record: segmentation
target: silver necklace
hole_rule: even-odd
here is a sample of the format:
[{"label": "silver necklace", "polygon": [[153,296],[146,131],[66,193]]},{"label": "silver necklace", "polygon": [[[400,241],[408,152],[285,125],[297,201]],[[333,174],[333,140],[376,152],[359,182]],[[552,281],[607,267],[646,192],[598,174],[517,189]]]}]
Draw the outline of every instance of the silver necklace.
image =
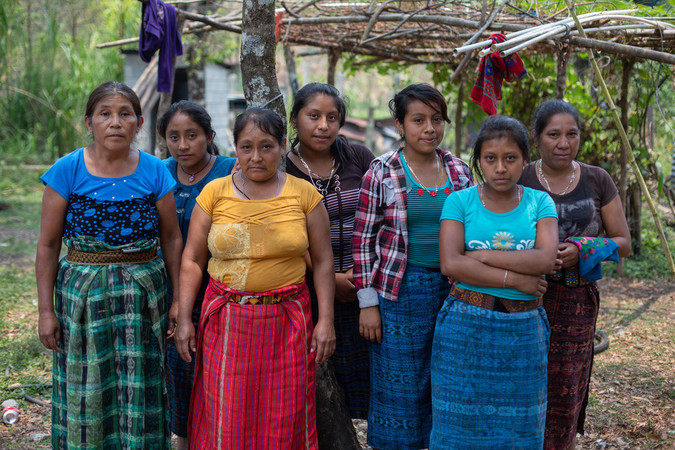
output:
[{"label": "silver necklace", "polygon": [[[239,172],[240,178],[243,183],[241,189],[234,181],[234,175],[232,179],[235,187],[248,201],[252,199],[245,193],[246,187],[246,178],[240,170]],[[276,178],[276,188],[274,197],[277,197],[279,194],[280,181],[279,172],[277,171],[275,172]]]},{"label": "silver necklace", "polygon": [[[309,177],[312,183],[315,187],[319,193],[326,197],[328,193],[328,188],[334,175],[336,178],[337,185],[335,190],[339,190],[339,178],[336,173],[337,167],[336,162],[334,158],[332,158],[332,164],[330,174],[325,178],[314,172],[313,172],[308,164],[303,158],[300,152],[300,150],[298,147],[297,154],[300,161],[307,171]],[[321,180],[323,179],[327,179],[327,182],[325,186],[322,185]]]},{"label": "silver necklace", "polygon": [[[567,185],[561,192],[555,195],[564,195],[572,185],[576,177],[576,171],[578,164],[574,159],[572,162],[572,173],[570,177],[569,181]],[[543,164],[541,158],[537,164],[539,179],[545,183],[546,187],[549,192],[553,193],[549,183],[544,174],[542,168]]]},{"label": "silver necklace", "polygon": [[438,184],[438,177],[440,170],[439,157],[436,153],[436,166],[435,183],[435,187],[433,191],[425,186],[423,184],[419,178],[415,173],[413,169],[411,164],[409,162],[407,165],[413,177],[417,182],[421,189],[417,189],[417,194],[421,196],[425,190],[427,192],[433,197],[437,195],[439,187]]},{"label": "silver necklace", "polygon": [[[483,195],[484,184],[481,184],[478,186],[479,190],[478,195],[479,193],[479,198],[483,207],[486,209],[488,209],[483,199],[484,193]],[[518,204],[520,204],[522,196],[522,186],[518,185],[517,186],[517,196]]]}]

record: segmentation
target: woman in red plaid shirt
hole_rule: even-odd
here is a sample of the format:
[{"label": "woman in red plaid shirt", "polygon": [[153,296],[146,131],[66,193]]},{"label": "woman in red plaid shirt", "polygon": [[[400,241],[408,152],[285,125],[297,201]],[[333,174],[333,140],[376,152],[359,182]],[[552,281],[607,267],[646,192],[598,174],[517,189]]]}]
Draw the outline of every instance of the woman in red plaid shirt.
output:
[{"label": "woman in red plaid shirt", "polygon": [[439,220],[444,201],[451,192],[469,187],[473,182],[469,165],[438,147],[443,138],[445,123],[449,123],[446,101],[439,91],[427,84],[413,84],[400,91],[389,103],[403,146],[374,160],[363,179],[357,208],[353,239],[354,277],[360,308],[360,333],[370,341],[371,392],[368,422],[368,444],[377,449],[416,449],[428,447],[431,427],[430,365],[431,347],[436,316],[449,291],[449,284],[440,271],[438,243],[440,226]]}]

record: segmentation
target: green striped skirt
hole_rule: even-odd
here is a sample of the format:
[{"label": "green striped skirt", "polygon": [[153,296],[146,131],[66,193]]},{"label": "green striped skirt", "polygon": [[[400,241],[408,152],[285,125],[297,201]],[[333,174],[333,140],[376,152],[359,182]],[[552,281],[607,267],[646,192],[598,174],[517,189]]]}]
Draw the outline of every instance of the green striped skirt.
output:
[{"label": "green striped skirt", "polygon": [[[61,259],[55,289],[55,311],[61,327],[60,353],[54,353],[53,366],[52,422],[52,447],[60,449],[71,448],[93,449],[112,448],[155,449],[170,448],[164,367],[166,278],[163,260],[159,258],[147,263],[98,265],[77,264]],[[66,246],[85,251],[102,251],[133,247],[146,251],[157,247],[157,241],[144,241],[121,247],[112,247],[97,241],[81,239],[65,239]]]}]

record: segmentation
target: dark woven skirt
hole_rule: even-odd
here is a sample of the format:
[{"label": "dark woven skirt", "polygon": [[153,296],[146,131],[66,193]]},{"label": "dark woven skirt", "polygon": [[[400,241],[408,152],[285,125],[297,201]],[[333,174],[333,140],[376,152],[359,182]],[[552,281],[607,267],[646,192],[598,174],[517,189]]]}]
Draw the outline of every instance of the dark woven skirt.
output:
[{"label": "dark woven skirt", "polygon": [[[195,359],[188,363],[183,360],[178,353],[174,340],[167,342],[167,374],[166,379],[170,417],[171,431],[178,436],[186,438],[188,422],[191,391],[194,378]],[[197,298],[193,309],[192,320],[195,327],[195,332],[197,332],[203,298]],[[170,309],[172,302],[170,297],[167,306],[167,311]]]},{"label": "dark woven skirt", "polygon": [[[166,296],[164,263],[160,258],[147,263],[98,265],[74,264],[63,259],[60,263],[55,288],[55,312],[61,327],[60,353],[54,352],[52,407],[52,447],[56,449],[76,448],[85,449],[125,448],[130,449],[156,449],[171,448],[164,378],[165,326],[165,300]],[[67,240],[67,245],[83,251],[102,251],[111,249],[103,243]],[[143,250],[156,247],[154,241],[131,244]]]},{"label": "dark woven skirt", "polygon": [[334,312],[334,323],[336,335],[336,349],[331,358],[337,382],[344,391],[346,402],[352,418],[366,419],[368,412],[370,383],[369,360],[369,350],[368,341],[359,334],[359,318],[360,308],[357,300],[346,303],[341,303],[336,298]]},{"label": "dark woven skirt", "polygon": [[549,327],[543,307],[526,312],[508,313],[487,310],[461,302],[449,296],[438,316],[433,345],[431,377],[432,387],[433,421],[430,449],[504,449],[508,448],[541,449],[543,445],[546,404],[546,371],[549,336]]},{"label": "dark woven skirt", "polygon": [[596,323],[599,307],[599,299],[597,287],[593,284],[583,287],[569,288],[557,283],[549,282],[549,286],[544,298],[544,304],[551,327],[551,345],[548,357],[548,400],[544,449],[565,449],[571,444],[577,433],[584,433],[585,410],[588,402],[590,375],[593,363],[593,348]]},{"label": "dark woven skirt", "polygon": [[428,447],[431,428],[431,402],[430,369],[431,348],[436,317],[442,303],[449,291],[448,279],[438,271],[418,267],[408,266],[404,275],[397,301],[391,301],[380,298],[383,337],[382,344],[370,344],[371,383],[370,406],[368,417],[368,445],[380,449],[419,449]]},{"label": "dark woven skirt", "polygon": [[[369,342],[360,335],[359,328],[359,321],[360,309],[358,300],[344,303],[334,298],[334,325],[336,337],[336,347],[334,353],[330,358],[336,380],[344,394],[344,399],[352,418],[357,419],[366,419],[368,412],[370,383],[369,358]],[[312,278],[308,276],[307,285],[310,290],[312,302],[312,316],[314,325],[318,320],[318,306]],[[320,424],[323,418],[318,417],[317,419]]]}]

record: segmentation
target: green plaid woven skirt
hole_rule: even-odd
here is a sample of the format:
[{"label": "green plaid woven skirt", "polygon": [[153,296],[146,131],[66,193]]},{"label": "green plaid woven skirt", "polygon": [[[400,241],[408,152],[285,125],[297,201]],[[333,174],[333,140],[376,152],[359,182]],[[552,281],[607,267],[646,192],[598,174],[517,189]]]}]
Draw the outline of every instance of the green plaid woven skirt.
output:
[{"label": "green plaid woven skirt", "polygon": [[[64,259],[60,261],[55,290],[55,311],[61,327],[60,353],[54,352],[53,367],[52,421],[52,447],[59,449],[73,448],[90,449],[158,449],[171,448],[164,376],[166,275],[163,261],[159,258],[150,262],[137,264],[88,265],[71,263]],[[121,247],[112,247],[97,241],[81,239],[65,239],[67,246],[86,251],[102,251],[133,247],[143,250],[156,249],[157,241],[144,241]]]}]

